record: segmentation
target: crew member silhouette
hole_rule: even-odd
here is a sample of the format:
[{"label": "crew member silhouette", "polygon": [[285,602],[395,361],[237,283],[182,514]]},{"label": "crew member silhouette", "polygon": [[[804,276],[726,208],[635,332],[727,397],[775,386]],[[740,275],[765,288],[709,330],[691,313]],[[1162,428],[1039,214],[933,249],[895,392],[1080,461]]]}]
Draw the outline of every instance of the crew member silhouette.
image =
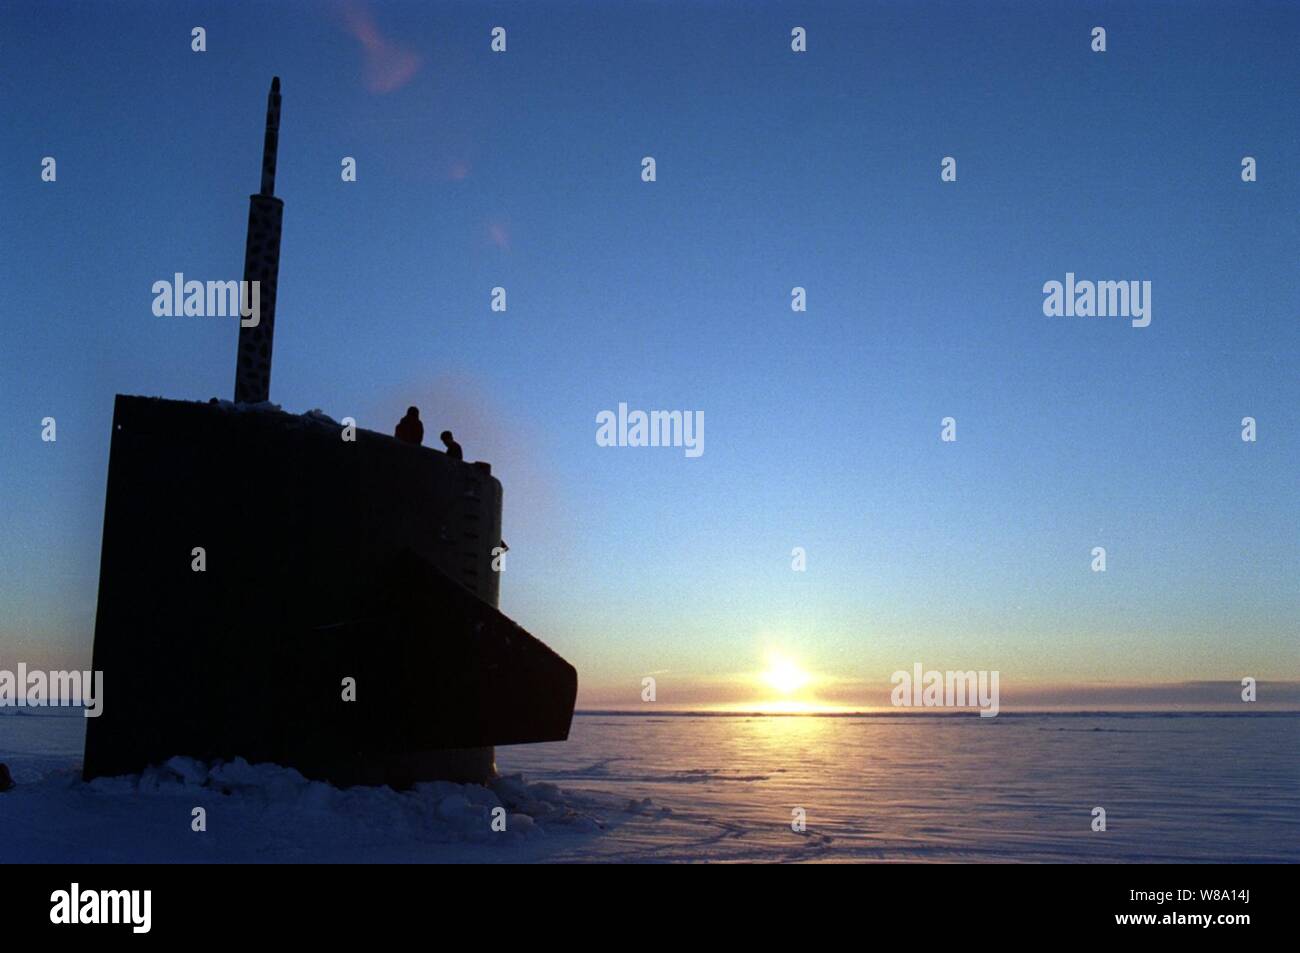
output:
[{"label": "crew member silhouette", "polygon": [[395,431],[395,437],[400,441],[416,445],[421,445],[423,440],[423,425],[419,418],[419,409],[412,405],[397,425]]},{"label": "crew member silhouette", "polygon": [[461,446],[454,439],[451,431],[443,431],[439,437],[446,446],[446,451],[449,457],[458,460],[463,460],[463,452]]}]

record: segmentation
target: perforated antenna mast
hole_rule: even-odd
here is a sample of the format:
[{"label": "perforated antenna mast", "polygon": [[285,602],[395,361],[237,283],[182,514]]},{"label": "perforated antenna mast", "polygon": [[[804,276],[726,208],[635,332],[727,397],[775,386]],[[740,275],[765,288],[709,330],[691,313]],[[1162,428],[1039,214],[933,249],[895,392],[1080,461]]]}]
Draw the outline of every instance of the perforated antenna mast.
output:
[{"label": "perforated antenna mast", "polygon": [[[280,79],[274,77],[268,94],[260,192],[250,196],[249,214],[244,269],[244,292],[241,296],[253,314],[240,318],[235,393],[235,402],[253,403],[269,401],[274,326],[283,207],[283,202],[274,196],[281,106]],[[254,281],[258,290],[254,296]]]}]

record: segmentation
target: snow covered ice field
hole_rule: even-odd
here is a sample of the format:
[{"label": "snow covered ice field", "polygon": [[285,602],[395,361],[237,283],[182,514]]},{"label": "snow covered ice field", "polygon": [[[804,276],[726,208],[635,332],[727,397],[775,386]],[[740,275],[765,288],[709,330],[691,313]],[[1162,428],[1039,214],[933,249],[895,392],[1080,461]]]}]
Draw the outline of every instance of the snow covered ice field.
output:
[{"label": "snow covered ice field", "polygon": [[[182,757],[137,776],[82,783],[78,775],[85,721],[77,710],[7,710],[0,714],[0,759],[9,765],[18,787],[0,796],[0,861],[303,862],[740,861],[747,860],[1243,862],[1300,860],[1300,715],[1001,715],[994,719],[942,716],[577,715],[569,742],[498,749],[501,780],[488,787],[431,782],[404,793],[384,788],[336,789],[274,765],[203,765]],[[488,812],[499,804],[508,810],[507,832],[491,832]],[[190,831],[194,806],[207,810],[207,832]],[[1107,831],[1091,831],[1092,809],[1107,811]],[[806,811],[807,832],[790,829],[794,809]]]}]

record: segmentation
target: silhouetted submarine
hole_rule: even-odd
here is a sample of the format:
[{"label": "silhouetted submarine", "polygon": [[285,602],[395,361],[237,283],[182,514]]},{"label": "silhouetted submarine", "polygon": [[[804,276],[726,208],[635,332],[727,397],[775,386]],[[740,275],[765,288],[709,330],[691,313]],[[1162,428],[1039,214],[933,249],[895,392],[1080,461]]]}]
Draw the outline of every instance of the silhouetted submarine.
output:
[{"label": "silhouetted submarine", "polygon": [[[573,667],[498,610],[499,574],[492,568],[492,550],[501,540],[502,489],[487,464],[455,461],[442,452],[363,430],[345,442],[340,425],[319,416],[282,413],[268,404],[283,201],[273,196],[280,107],[278,76],[268,97],[261,192],[250,197],[244,280],[260,282],[260,324],[240,327],[235,403],[202,403],[117,395],[113,417],[93,658],[109,701],[100,717],[88,719],[83,777],[133,773],[175,755],[279,763],[331,783],[408,785],[423,780],[485,781],[495,773],[493,745],[566,740],[573,712],[578,677]],[[205,549],[206,571],[192,569],[194,547]],[[344,679],[355,679],[355,701],[344,700]]]}]

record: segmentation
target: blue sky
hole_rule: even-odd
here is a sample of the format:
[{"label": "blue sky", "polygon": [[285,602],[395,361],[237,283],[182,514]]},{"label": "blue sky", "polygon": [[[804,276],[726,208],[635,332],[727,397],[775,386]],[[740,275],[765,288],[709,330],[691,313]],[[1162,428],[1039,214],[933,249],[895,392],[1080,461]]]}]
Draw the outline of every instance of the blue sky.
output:
[{"label": "blue sky", "polygon": [[[660,698],[738,697],[729,680],[759,667],[771,647],[791,653],[846,695],[918,660],[938,668],[995,668],[1023,682],[1125,682],[1300,677],[1297,323],[1300,184],[1294,99],[1300,7],[1287,3],[1012,4],[110,4],[9,3],[0,21],[0,631],[0,659],[89,661],[112,401],[118,391],[202,400],[232,392],[236,330],[232,321],[152,316],[150,285],[179,271],[200,280],[240,276],[248,194],[257,190],[266,85],[281,75],[284,98],[277,194],[286,201],[272,398],[294,412],[316,407],[386,433],[413,402],[431,430],[454,429],[469,458],[490,460],[506,489],[503,609],[577,665],[586,704],[636,704],[642,674],[659,672]],[[1151,280],[1153,322],[1043,316],[1041,286],[1070,270],[1081,278]],[[705,453],[596,446],[595,415],[623,401],[635,408],[705,411]],[[808,28],[808,53],[790,52],[792,26]],[[941,157],[958,159],[958,182],[940,183]],[[489,30],[507,28],[508,52],[491,54]],[[1107,573],[1089,571],[1093,546],[1108,548]],[[508,312],[488,309],[493,286],[507,288]],[[808,288],[808,312],[790,311],[794,285]],[[938,440],[942,417],[957,418],[957,442]],[[1107,28],[1107,53],[1090,51],[1090,29]],[[358,181],[340,181],[341,157],[357,158]],[[42,417],[58,419],[57,443],[40,441]],[[191,52],[190,29],[206,27],[208,52]],[[1257,157],[1258,182],[1240,181],[1244,155]],[[1258,419],[1258,442],[1239,439],[1245,415]],[[58,159],[57,183],[39,179],[45,155]],[[792,547],[807,548],[807,572],[790,570]],[[644,155],[656,157],[658,181],[640,181]]]}]

